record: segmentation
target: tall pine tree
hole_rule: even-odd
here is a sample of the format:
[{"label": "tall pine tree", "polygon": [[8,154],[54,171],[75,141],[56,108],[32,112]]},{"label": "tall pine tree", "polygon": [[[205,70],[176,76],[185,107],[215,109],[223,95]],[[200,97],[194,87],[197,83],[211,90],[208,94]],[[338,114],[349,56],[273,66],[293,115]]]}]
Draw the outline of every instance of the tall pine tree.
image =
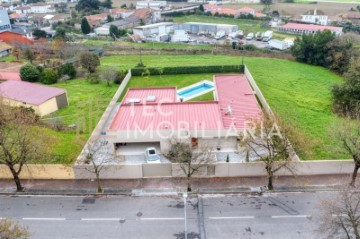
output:
[{"label": "tall pine tree", "polygon": [[89,34],[91,32],[91,28],[89,24],[87,19],[85,18],[87,17],[84,17],[81,22],[81,29],[84,35],[85,34]]}]

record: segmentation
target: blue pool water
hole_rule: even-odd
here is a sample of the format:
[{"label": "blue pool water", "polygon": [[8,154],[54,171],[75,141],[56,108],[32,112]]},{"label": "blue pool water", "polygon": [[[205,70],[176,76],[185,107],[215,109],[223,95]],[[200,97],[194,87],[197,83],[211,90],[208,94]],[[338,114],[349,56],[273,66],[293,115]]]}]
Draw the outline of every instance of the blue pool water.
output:
[{"label": "blue pool water", "polygon": [[184,98],[189,98],[202,92],[204,92],[210,89],[214,88],[214,86],[206,83],[203,83],[187,89],[185,90],[183,90],[177,93],[179,97]]}]

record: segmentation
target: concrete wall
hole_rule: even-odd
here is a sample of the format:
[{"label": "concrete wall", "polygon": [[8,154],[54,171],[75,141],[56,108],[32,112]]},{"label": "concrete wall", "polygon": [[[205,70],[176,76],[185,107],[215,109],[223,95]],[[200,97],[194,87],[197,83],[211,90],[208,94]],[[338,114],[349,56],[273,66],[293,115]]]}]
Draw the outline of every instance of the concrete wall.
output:
[{"label": "concrete wall", "polygon": [[[88,143],[92,141],[98,137],[101,136],[108,139],[110,142],[109,136],[106,135],[106,128],[105,130],[106,125],[111,119],[110,115],[112,115],[112,114],[116,107],[115,107],[122,93],[126,87],[131,78],[131,72],[130,69],[120,85],[103,114],[99,121],[88,140],[89,141],[85,144],[83,149],[86,147]],[[82,151],[78,157],[76,162],[75,165],[79,163],[79,159],[81,161],[84,150],[83,150]]]},{"label": "concrete wall", "polygon": [[[101,175],[101,179],[132,179],[141,178],[164,177],[183,177],[185,176],[179,164],[164,163],[162,164],[140,164],[108,165],[103,168]],[[46,164],[40,165],[29,164],[24,167],[20,177],[24,179],[92,179],[96,176],[91,172],[93,169],[91,165],[75,165],[74,167],[63,165],[50,165]],[[194,177],[243,177],[266,176],[265,167],[262,162],[245,163],[229,162],[230,163],[223,162],[212,164],[202,167]],[[295,170],[295,175],[300,175],[304,176],[309,175],[351,174],[353,172],[354,164],[352,160],[323,160],[321,161],[315,161],[293,162],[291,167]],[[12,179],[12,175],[6,166],[0,164],[0,179]],[[288,171],[284,169],[274,174],[278,176],[293,175]]]},{"label": "concrete wall", "polygon": [[58,110],[57,101],[55,97],[54,97],[39,105],[39,112],[40,116],[43,116],[49,114]]},{"label": "concrete wall", "polygon": [[149,177],[171,177],[172,175],[172,164],[170,163],[163,163],[161,164],[142,164],[142,176],[146,178]]},{"label": "concrete wall", "polygon": [[262,93],[260,89],[257,85],[253,77],[248,69],[246,65],[244,67],[244,73],[248,80],[253,90],[255,91],[256,95],[262,106],[265,110],[267,113],[272,114],[272,111],[270,107]]},{"label": "concrete wall", "polygon": [[[311,161],[293,162],[290,167],[295,171],[295,175],[316,175],[339,174],[351,174],[354,168],[354,164],[352,160],[337,160],[333,161],[329,160],[323,160],[321,161]],[[262,176],[266,175],[264,163],[260,162],[246,163],[228,163],[217,163],[215,169],[215,177],[241,177]],[[275,174],[275,175],[279,176],[292,175],[292,173],[286,169],[282,169]]]},{"label": "concrete wall", "polygon": [[[105,165],[103,169],[101,170],[100,175],[101,179],[129,179],[142,178],[143,176],[142,168],[142,164],[133,164],[129,165],[123,164],[125,165],[120,165],[118,164],[114,165],[108,164],[110,165]],[[74,168],[74,174],[76,179],[95,179],[95,175],[96,174],[92,173],[94,169],[93,166],[89,165],[75,165]]]},{"label": "concrete wall", "polygon": [[67,95],[67,93],[63,93],[63,94],[56,96],[57,108],[59,109],[65,107],[69,105]]},{"label": "concrete wall", "polygon": [[[24,166],[20,175],[21,180],[22,179],[73,179],[75,178],[74,173],[72,166],[63,165],[57,164],[41,164],[37,165],[31,164],[29,164]],[[9,169],[4,165],[0,165],[0,179],[12,179],[12,175]]]},{"label": "concrete wall", "polygon": [[21,107],[32,108],[35,112],[36,114],[40,115],[40,111],[38,106],[36,105],[29,104],[25,104],[22,102],[16,101],[11,99],[5,98],[2,99],[2,103],[3,103],[12,107]]}]

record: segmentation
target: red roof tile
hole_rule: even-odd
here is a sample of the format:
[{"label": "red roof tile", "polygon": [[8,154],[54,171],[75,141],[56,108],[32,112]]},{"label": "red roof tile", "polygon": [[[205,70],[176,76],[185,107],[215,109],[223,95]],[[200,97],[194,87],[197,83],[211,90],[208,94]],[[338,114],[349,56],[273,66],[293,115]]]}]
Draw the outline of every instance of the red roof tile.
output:
[{"label": "red roof tile", "polygon": [[20,74],[17,72],[0,72],[0,80],[8,80],[21,81]]},{"label": "red roof tile", "polygon": [[6,81],[0,84],[0,94],[2,97],[33,105],[39,105],[50,99],[54,97],[62,94],[66,92],[64,89],[46,86],[34,83],[25,82],[21,81]]},{"label": "red roof tile", "polygon": [[311,31],[321,31],[325,30],[336,31],[342,31],[342,27],[328,26],[319,25],[307,24],[292,23],[288,23],[282,26],[281,27],[281,28],[286,29],[293,29]]},{"label": "red roof tile", "polygon": [[[220,106],[223,123],[225,128],[233,127],[238,128],[245,128],[245,120],[255,119],[259,119],[261,116],[261,111],[260,107],[252,90],[245,76],[241,75],[216,75],[215,78],[215,88],[218,101]],[[231,113],[228,113],[230,109]]]},{"label": "red roof tile", "polygon": [[128,102],[132,100],[130,99],[140,99],[141,103],[147,103],[147,97],[150,96],[154,96],[155,100],[150,102],[155,103],[163,102],[161,103],[170,102],[176,102],[177,98],[177,92],[176,87],[156,87],[151,88],[130,88],[126,94],[123,100],[123,104]]},{"label": "red roof tile", "polygon": [[144,130],[148,129],[153,130],[165,130],[170,129],[174,130],[182,128],[191,129],[221,129],[223,128],[221,116],[219,112],[219,107],[218,102],[182,102],[158,104],[145,104],[121,105],[110,127],[113,130]]}]

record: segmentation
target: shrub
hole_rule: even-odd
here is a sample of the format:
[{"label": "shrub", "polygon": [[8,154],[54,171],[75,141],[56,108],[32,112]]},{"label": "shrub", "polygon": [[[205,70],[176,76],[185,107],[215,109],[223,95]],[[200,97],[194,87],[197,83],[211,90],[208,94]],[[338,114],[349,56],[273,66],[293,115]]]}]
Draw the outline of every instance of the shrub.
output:
[{"label": "shrub", "polygon": [[30,64],[24,65],[26,66],[21,67],[20,72],[20,76],[23,81],[34,82],[35,82],[39,81],[40,75],[40,73],[38,69],[34,66]]},{"label": "shrub", "polygon": [[131,69],[132,74],[133,76],[154,75],[160,75],[183,74],[187,74],[208,73],[223,73],[238,72],[243,73],[244,69],[243,65],[215,65],[213,66],[194,66],[174,67],[152,68],[142,68],[136,67]]},{"label": "shrub", "polygon": [[45,84],[53,84],[57,82],[58,76],[57,72],[51,68],[45,68],[42,73],[41,76],[41,82]]},{"label": "shrub", "polygon": [[121,84],[127,73],[126,71],[119,71],[115,79],[114,78],[114,83],[117,84]]},{"label": "shrub", "polygon": [[61,76],[68,75],[70,80],[75,78],[77,73],[75,68],[71,63],[67,63],[59,67],[58,74]]}]

